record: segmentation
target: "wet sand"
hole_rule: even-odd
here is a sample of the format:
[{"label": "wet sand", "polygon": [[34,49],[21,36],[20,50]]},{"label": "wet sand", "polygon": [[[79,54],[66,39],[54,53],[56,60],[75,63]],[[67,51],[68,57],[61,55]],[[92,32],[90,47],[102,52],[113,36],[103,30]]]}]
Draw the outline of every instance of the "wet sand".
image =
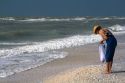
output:
[{"label": "wet sand", "polygon": [[[28,70],[23,72],[17,73],[11,76],[4,78],[0,78],[0,83],[88,83],[92,83],[90,82],[95,83],[91,80],[95,79],[95,82],[108,83],[106,82],[120,83],[120,81],[121,80],[124,80],[125,74],[125,67],[122,65],[124,65],[125,57],[125,53],[124,48],[125,50],[125,43],[122,41],[121,43],[122,38],[124,38],[124,36],[120,36],[119,38],[118,36],[118,41],[119,41],[114,58],[114,60],[113,69],[114,73],[110,75],[105,75],[101,72],[103,72],[103,68],[102,65],[103,65],[99,60],[98,48],[98,44],[91,44],[78,47],[69,48],[63,49],[64,50],[63,51],[68,52],[68,56],[62,59],[58,59],[51,62],[49,62],[46,64],[33,69]],[[117,79],[121,79],[120,80],[116,81],[115,80]],[[102,79],[97,77],[101,77],[102,75]],[[87,81],[88,78],[91,81]],[[61,51],[62,51],[62,50],[58,50]],[[111,76],[111,80],[110,78]],[[55,80],[56,78],[56,82]],[[108,76],[110,77],[107,77]],[[100,79],[102,80],[99,80]],[[66,82],[63,82],[64,81]]]}]

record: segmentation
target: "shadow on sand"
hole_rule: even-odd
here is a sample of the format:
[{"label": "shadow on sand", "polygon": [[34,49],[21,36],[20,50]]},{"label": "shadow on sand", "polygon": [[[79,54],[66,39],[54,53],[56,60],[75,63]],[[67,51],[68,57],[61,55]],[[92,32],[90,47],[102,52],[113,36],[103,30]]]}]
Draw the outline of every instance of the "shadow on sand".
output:
[{"label": "shadow on sand", "polygon": [[111,73],[125,73],[125,69],[124,71],[114,71]]}]

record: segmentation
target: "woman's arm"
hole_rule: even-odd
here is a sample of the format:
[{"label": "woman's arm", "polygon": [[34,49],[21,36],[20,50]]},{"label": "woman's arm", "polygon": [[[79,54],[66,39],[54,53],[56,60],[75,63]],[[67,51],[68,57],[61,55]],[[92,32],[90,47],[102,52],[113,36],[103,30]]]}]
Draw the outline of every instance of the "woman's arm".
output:
[{"label": "woman's arm", "polygon": [[104,43],[102,42],[108,39],[107,35],[106,37],[107,30],[105,29],[101,29],[99,32],[100,36],[101,35],[103,39],[104,40],[100,41],[100,44]]}]

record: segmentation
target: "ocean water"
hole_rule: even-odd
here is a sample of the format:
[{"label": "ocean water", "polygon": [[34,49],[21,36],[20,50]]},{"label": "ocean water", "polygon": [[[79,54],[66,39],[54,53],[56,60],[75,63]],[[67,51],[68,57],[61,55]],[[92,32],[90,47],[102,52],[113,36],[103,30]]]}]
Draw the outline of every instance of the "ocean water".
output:
[{"label": "ocean water", "polygon": [[98,24],[99,24],[109,29],[114,33],[112,34],[118,35],[125,34],[125,17],[118,17],[114,16],[110,17],[92,17],[86,16],[88,17],[0,17],[0,77],[6,77],[14,74],[20,72],[33,68],[37,67],[53,60],[66,57],[68,53],[63,51],[59,51],[58,49],[62,49],[74,47],[92,43],[98,42],[102,38],[98,35],[93,35],[92,30],[93,25]]}]

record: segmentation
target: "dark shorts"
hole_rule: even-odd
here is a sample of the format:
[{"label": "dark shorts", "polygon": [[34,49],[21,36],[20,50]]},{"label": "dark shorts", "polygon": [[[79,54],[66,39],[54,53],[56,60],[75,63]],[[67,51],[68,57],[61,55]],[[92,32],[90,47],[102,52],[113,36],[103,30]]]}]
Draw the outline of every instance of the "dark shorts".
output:
[{"label": "dark shorts", "polygon": [[106,43],[106,53],[105,58],[107,63],[108,62],[113,61],[114,53],[115,53],[115,49],[117,45],[117,41],[115,37],[114,36],[110,36],[106,41],[105,45]]}]

